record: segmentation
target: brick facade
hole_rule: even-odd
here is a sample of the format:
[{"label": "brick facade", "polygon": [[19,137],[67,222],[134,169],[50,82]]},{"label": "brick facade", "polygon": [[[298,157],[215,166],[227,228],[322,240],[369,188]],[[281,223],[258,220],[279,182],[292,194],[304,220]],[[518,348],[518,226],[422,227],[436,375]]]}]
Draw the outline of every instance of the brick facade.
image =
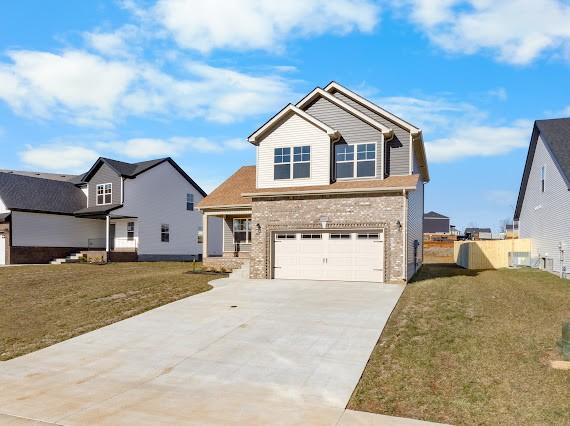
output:
[{"label": "brick facade", "polygon": [[[404,274],[404,196],[400,193],[374,195],[341,195],[319,196],[301,198],[297,197],[277,197],[269,199],[254,199],[252,205],[252,243],[250,270],[250,278],[271,278],[271,239],[273,231],[292,230],[322,229],[320,219],[323,215],[328,218],[327,229],[383,229],[385,234],[385,282],[402,282]],[[398,220],[402,226],[397,225]]]}]

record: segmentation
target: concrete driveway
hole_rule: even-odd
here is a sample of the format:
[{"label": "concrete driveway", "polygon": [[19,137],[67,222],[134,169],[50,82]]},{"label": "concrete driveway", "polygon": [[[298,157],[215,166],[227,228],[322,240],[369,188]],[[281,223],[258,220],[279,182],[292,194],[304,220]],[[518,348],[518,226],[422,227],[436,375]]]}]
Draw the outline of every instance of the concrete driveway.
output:
[{"label": "concrete driveway", "polygon": [[64,425],[105,424],[325,424],[381,424],[344,410],[383,327],[403,290],[403,286],[340,282],[219,280],[214,290],[178,301],[22,357],[0,364],[0,424],[28,424],[31,420]]}]

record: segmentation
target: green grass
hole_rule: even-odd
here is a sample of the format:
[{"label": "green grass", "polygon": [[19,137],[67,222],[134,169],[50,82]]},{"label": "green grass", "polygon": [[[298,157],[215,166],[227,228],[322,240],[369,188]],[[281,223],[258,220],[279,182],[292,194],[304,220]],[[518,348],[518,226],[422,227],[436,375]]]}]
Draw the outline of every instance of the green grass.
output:
[{"label": "green grass", "polygon": [[157,263],[116,263],[105,265],[76,264],[66,265],[24,266],[0,268],[0,360],[6,360],[56,343],[185,297],[209,290],[209,281],[220,276],[200,274],[184,274],[192,268],[192,264],[179,262]]},{"label": "green grass", "polygon": [[570,282],[544,272],[528,270],[467,271],[451,265],[424,265],[415,282],[407,287],[372,354],[368,364],[349,404],[350,409],[456,424],[547,425],[570,424],[570,371],[554,370],[549,366],[550,360],[561,359],[556,343],[561,338],[561,323],[570,320]]}]

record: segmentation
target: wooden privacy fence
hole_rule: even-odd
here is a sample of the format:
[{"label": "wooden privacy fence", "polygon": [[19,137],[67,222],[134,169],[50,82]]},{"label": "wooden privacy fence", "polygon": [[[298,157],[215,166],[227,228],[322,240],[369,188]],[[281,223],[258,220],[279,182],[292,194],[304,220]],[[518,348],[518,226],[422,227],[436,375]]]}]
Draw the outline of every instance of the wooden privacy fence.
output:
[{"label": "wooden privacy fence", "polygon": [[467,269],[495,269],[509,267],[509,253],[514,252],[531,252],[531,239],[511,239],[509,240],[468,241],[458,241],[454,242],[454,257],[456,264]]}]

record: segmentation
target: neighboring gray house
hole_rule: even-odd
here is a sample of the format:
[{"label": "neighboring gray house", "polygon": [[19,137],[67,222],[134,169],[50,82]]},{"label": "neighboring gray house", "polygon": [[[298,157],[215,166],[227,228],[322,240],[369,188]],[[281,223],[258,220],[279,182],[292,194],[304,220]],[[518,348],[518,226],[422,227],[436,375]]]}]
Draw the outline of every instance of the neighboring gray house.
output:
[{"label": "neighboring gray house", "polygon": [[[100,157],[87,173],[80,175],[25,172],[6,170],[0,171],[0,264],[46,263],[82,251],[98,251],[111,260],[135,260],[190,259],[202,256],[202,214],[193,207],[207,194],[170,158],[166,158],[132,164]],[[216,247],[215,238],[209,246],[212,254],[221,253],[221,246]],[[221,222],[209,224],[212,231],[221,234]]]},{"label": "neighboring gray house", "polygon": [[445,234],[450,233],[450,218],[434,211],[429,212],[424,214],[423,219],[423,230],[424,234],[433,233],[440,233]]},{"label": "neighboring gray house", "polygon": [[244,166],[197,205],[206,215],[224,218],[223,258],[210,257],[205,261],[234,267],[242,263],[249,264],[251,278],[268,278],[392,282],[407,282],[422,264],[423,216],[424,186],[429,177],[421,130],[333,81],[323,89],[317,88],[295,105],[289,104],[247,138],[256,148],[256,166]]},{"label": "neighboring gray house", "polygon": [[493,239],[492,231],[491,228],[467,227],[469,228],[465,228],[464,235],[472,240],[489,240]]},{"label": "neighboring gray house", "polygon": [[570,117],[561,119],[537,120],[534,125],[521,184],[514,218],[518,223],[519,238],[532,238],[532,250],[533,264],[550,271],[560,273],[567,271],[570,266]]}]

